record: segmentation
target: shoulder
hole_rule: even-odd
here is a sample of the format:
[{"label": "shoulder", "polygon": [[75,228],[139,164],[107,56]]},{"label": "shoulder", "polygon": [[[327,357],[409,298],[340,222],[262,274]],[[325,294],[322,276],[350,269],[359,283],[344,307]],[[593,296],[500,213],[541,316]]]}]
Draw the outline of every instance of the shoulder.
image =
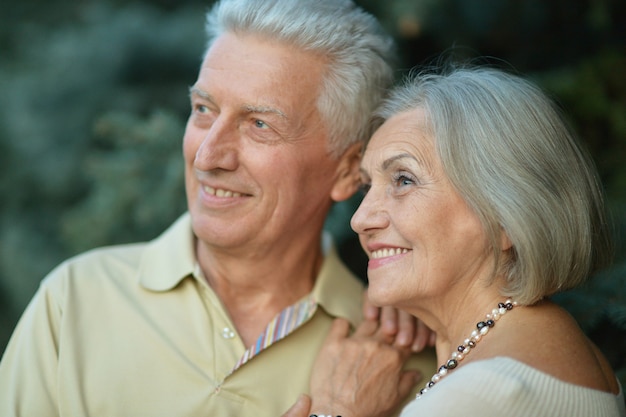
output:
[{"label": "shoulder", "polygon": [[582,416],[619,415],[614,413],[618,406],[619,397],[611,394],[567,383],[557,379],[534,368],[511,358],[499,357],[490,359],[477,361],[465,365],[444,378],[421,398],[412,402],[405,410],[401,417],[432,415],[451,415],[450,412],[470,413],[479,409],[483,417],[499,416],[504,414],[512,416],[526,416],[531,415],[536,417],[562,415],[573,417]]},{"label": "shoulder", "polygon": [[[498,335],[497,347],[497,353],[491,356],[503,355],[511,357],[561,381],[602,391],[617,393],[618,389],[615,378],[605,358],[587,337],[567,311],[549,301],[536,306],[518,308],[518,314],[509,316],[514,323],[502,325],[494,336]],[[559,354],[555,352],[567,352],[567,354]]]},{"label": "shoulder", "polygon": [[97,287],[97,283],[105,280],[133,276],[137,270],[143,252],[146,247],[146,243],[138,243],[98,248],[79,254],[64,261],[51,271],[43,280],[41,285],[45,290],[55,293],[65,292],[72,288],[85,285]]},{"label": "shoulder", "polygon": [[159,236],[148,242],[132,243],[96,248],[75,256],[63,262],[54,269],[43,279],[42,286],[53,289],[67,289],[72,286],[88,286],[94,289],[101,285],[116,285],[127,282],[139,282],[142,276],[156,277],[174,275],[174,284],[182,276],[192,270],[195,260],[193,249],[193,237],[188,214],[184,214]]}]

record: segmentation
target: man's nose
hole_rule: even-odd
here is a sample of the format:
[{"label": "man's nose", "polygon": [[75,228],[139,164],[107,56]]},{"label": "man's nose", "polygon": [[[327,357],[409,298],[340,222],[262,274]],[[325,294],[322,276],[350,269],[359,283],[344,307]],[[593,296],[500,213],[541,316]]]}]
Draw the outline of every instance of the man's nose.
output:
[{"label": "man's nose", "polygon": [[197,169],[204,171],[208,171],[218,169],[232,171],[236,169],[238,165],[240,142],[237,126],[232,121],[222,120],[218,118],[205,133],[196,152],[194,164]]}]

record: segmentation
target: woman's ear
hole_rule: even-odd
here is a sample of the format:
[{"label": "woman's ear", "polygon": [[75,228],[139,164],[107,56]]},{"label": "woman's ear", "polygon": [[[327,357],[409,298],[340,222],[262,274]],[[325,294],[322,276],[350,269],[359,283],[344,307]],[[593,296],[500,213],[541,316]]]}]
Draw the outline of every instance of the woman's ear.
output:
[{"label": "woman's ear", "polygon": [[501,251],[505,252],[511,249],[513,245],[505,229],[501,226],[500,228],[500,232],[501,238],[500,237],[501,245]]},{"label": "woman's ear", "polygon": [[331,199],[336,202],[343,201],[349,198],[358,190],[360,183],[360,166],[362,151],[362,143],[355,143],[346,150],[341,157],[337,167],[335,183],[331,191]]}]

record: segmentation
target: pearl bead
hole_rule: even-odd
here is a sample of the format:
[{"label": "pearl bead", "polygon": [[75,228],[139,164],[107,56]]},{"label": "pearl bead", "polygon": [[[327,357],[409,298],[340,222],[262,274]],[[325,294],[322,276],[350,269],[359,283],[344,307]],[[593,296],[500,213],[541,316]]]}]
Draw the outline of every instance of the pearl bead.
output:
[{"label": "pearl bead", "polygon": [[456,351],[452,352],[450,358],[445,364],[441,366],[431,379],[415,398],[419,398],[437,383],[450,371],[456,368],[466,355],[472,350],[485,334],[487,334],[491,328],[495,326],[495,321],[518,304],[508,299],[505,303],[499,303],[497,308],[492,309],[491,313],[485,316],[485,320],[477,323],[476,329],[472,330],[470,337],[464,340],[463,344],[458,346]]}]

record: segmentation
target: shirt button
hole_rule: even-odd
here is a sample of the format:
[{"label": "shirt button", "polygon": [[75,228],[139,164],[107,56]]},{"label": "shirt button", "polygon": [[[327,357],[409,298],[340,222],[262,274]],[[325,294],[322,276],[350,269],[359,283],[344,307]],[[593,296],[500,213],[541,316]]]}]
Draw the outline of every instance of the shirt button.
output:
[{"label": "shirt button", "polygon": [[226,327],[224,329],[223,327],[222,334],[223,338],[227,339],[231,339],[235,337],[235,334],[230,328]]}]

